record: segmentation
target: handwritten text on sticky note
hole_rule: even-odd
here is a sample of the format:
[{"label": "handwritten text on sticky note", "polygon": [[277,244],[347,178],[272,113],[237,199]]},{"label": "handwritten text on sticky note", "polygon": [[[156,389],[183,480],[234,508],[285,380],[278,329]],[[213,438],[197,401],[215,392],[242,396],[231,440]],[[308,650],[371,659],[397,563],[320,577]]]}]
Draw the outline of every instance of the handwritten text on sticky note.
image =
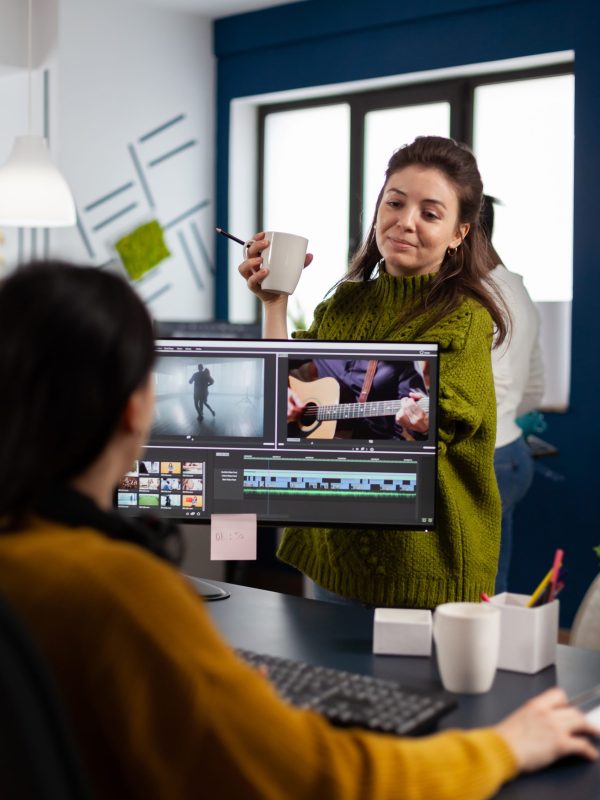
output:
[{"label": "handwritten text on sticky note", "polygon": [[211,560],[256,560],[257,555],[257,521],[256,514],[212,514],[211,519],[211,549],[210,556]]}]

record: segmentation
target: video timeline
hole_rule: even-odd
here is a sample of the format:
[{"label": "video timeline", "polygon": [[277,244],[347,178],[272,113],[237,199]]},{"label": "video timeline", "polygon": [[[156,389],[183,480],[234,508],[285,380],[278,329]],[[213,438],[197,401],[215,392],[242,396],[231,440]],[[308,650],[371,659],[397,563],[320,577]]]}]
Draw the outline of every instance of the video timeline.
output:
[{"label": "video timeline", "polygon": [[416,492],[417,472],[400,475],[393,473],[380,473],[368,476],[359,472],[330,472],[304,471],[299,474],[284,470],[268,469],[251,469],[244,471],[244,492],[249,495],[267,493],[276,494],[337,496],[352,497],[374,497],[380,499],[400,498],[414,499]]}]

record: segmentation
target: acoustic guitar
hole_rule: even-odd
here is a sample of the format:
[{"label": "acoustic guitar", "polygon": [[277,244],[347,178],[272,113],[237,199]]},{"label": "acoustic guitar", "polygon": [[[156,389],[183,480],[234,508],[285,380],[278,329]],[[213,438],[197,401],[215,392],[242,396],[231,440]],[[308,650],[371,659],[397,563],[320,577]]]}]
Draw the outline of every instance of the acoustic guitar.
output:
[{"label": "acoustic guitar", "polygon": [[[301,415],[295,422],[290,424],[300,437],[307,438],[332,439],[335,435],[338,420],[349,420],[361,418],[385,416],[395,416],[402,406],[401,399],[365,402],[339,403],[340,389],[339,384],[335,378],[327,377],[308,382],[297,379],[290,375],[289,380],[290,387],[305,407]],[[429,412],[429,397],[421,397],[416,404],[427,413]]]}]

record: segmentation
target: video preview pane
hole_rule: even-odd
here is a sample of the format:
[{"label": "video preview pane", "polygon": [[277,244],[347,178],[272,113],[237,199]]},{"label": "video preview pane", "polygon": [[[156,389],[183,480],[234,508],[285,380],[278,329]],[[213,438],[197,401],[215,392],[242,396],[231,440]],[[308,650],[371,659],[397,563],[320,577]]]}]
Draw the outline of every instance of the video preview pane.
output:
[{"label": "video preview pane", "polygon": [[[291,359],[288,363],[288,403],[287,407],[288,439],[401,439],[408,441],[425,441],[429,435],[429,378],[427,361],[407,360],[351,360],[334,357],[322,359]],[[369,389],[366,398],[361,399],[361,391]]]},{"label": "video preview pane", "polygon": [[155,379],[156,409],[150,440],[171,439],[179,437],[197,439],[224,437],[258,438],[264,436],[264,362],[262,358],[228,357],[206,357],[201,361],[196,357],[163,356],[158,358],[153,371]]}]

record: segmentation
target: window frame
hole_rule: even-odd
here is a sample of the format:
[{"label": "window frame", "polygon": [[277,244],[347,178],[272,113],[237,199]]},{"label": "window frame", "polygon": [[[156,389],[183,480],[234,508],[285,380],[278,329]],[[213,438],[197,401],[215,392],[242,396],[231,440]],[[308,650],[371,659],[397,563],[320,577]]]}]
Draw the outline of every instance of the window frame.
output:
[{"label": "window frame", "polygon": [[439,102],[450,103],[450,136],[473,148],[474,107],[475,90],[481,86],[565,75],[574,74],[574,61],[562,62],[535,67],[482,73],[473,75],[391,86],[382,89],[362,90],[332,94],[326,96],[258,105],[257,111],[258,135],[257,139],[256,230],[263,230],[264,175],[265,157],[264,147],[266,118],[274,113],[346,103],[350,108],[350,152],[349,175],[350,194],[348,228],[348,262],[362,243],[362,227],[361,220],[363,201],[364,167],[364,124],[366,114],[372,111]]}]

